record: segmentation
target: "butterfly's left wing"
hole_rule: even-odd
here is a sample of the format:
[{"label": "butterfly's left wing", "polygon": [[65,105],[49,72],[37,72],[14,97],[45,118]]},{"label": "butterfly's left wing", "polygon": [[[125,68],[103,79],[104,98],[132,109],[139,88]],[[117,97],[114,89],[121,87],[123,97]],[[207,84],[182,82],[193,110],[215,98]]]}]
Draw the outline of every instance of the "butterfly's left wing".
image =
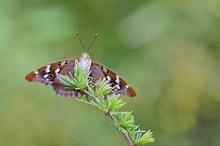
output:
[{"label": "butterfly's left wing", "polygon": [[72,90],[74,89],[69,90],[60,82],[59,77],[61,74],[64,75],[68,75],[70,71],[73,75],[74,73],[75,62],[77,58],[71,58],[69,59],[61,60],[56,62],[50,63],[52,64],[45,65],[31,72],[25,76],[25,79],[30,82],[39,82],[46,85],[52,85],[56,93],[63,96],[79,96],[77,95],[82,93],[81,92],[77,90]]},{"label": "butterfly's left wing", "polygon": [[93,81],[94,83],[101,78],[101,79],[106,78],[107,81],[114,87],[116,87],[113,89],[113,93],[120,94],[124,94],[130,97],[132,97],[136,96],[136,93],[134,89],[129,85],[128,85],[126,81],[125,81],[114,72],[107,67],[102,64],[98,62],[93,60],[91,66],[91,76],[93,79]]}]

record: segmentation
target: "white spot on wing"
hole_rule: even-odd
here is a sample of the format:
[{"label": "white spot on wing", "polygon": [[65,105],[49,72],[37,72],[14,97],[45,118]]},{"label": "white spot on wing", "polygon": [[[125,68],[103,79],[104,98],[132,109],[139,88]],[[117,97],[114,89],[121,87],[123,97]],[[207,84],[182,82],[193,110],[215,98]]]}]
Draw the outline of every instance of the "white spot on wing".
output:
[{"label": "white spot on wing", "polygon": [[62,63],[61,61],[61,66],[63,66],[66,62],[67,61],[63,61]]},{"label": "white spot on wing", "polygon": [[46,74],[42,77],[45,78],[46,78],[50,75],[48,74]]},{"label": "white spot on wing", "polygon": [[33,72],[37,75],[38,75],[38,71],[36,70]]},{"label": "white spot on wing", "polygon": [[106,74],[107,73],[107,69],[104,67],[103,66],[103,70]]},{"label": "white spot on wing", "polygon": [[118,75],[116,75],[116,80],[115,81],[118,85],[120,82],[120,80]]},{"label": "white spot on wing", "polygon": [[48,73],[50,72],[50,69],[46,69],[45,72]]},{"label": "white spot on wing", "polygon": [[56,74],[60,72],[60,68],[57,68],[55,71]]},{"label": "white spot on wing", "polygon": [[120,76],[116,75],[116,79],[119,79],[119,77]]},{"label": "white spot on wing", "polygon": [[50,71],[50,69],[51,65],[47,65],[45,71],[47,73],[51,72]]},{"label": "white spot on wing", "polygon": [[121,80],[117,79],[114,81],[118,84],[121,82],[119,81]]},{"label": "white spot on wing", "polygon": [[49,69],[51,66],[50,64],[45,67]]},{"label": "white spot on wing", "polygon": [[110,76],[106,76],[106,78],[110,83],[111,79]]},{"label": "white spot on wing", "polygon": [[115,88],[120,89],[120,86],[118,85],[115,86],[117,87]]}]

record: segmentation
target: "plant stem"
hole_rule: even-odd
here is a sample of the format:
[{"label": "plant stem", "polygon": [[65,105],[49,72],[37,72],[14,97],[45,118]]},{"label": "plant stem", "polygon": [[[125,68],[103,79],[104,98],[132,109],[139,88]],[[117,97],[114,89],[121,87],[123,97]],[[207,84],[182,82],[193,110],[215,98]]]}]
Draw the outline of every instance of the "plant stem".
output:
[{"label": "plant stem", "polygon": [[[128,133],[129,132],[125,132],[123,133],[126,139],[130,145],[131,146],[137,146],[134,144],[133,143]],[[114,121],[114,117],[111,111],[108,111],[107,114],[111,119],[113,121]]]},{"label": "plant stem", "polygon": [[[134,144],[131,139],[128,132],[123,132],[123,134],[128,142],[130,146],[138,146]],[[95,96],[87,91],[88,90],[83,89],[82,91],[89,96],[93,98],[95,98],[93,99],[97,102],[99,102],[99,99]],[[106,113],[110,118],[113,122],[115,120],[114,116],[111,111],[107,111]]]}]

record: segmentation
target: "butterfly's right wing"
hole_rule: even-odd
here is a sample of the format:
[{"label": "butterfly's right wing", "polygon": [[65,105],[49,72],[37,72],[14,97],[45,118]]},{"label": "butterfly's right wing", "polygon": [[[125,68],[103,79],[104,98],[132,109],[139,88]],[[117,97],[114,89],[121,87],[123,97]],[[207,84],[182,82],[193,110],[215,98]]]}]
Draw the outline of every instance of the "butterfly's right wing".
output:
[{"label": "butterfly's right wing", "polygon": [[75,62],[77,58],[71,58],[69,59],[61,60],[56,62],[50,63],[52,64],[45,65],[33,71],[26,75],[26,80],[30,82],[39,82],[46,85],[52,85],[55,92],[60,95],[65,96],[78,96],[81,92],[73,89],[69,90],[60,82],[59,77],[61,74],[64,75],[68,75],[70,71],[73,75],[74,73]]}]

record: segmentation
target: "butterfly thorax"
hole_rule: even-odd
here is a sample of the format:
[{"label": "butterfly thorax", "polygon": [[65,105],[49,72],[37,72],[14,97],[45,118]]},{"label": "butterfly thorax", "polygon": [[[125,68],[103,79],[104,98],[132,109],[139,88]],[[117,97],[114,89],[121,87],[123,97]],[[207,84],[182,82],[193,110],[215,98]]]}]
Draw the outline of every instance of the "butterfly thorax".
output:
[{"label": "butterfly thorax", "polygon": [[90,58],[88,53],[86,52],[84,53],[83,53],[79,60],[79,64],[80,63],[82,68],[85,69],[90,69],[92,61],[91,58]]}]

